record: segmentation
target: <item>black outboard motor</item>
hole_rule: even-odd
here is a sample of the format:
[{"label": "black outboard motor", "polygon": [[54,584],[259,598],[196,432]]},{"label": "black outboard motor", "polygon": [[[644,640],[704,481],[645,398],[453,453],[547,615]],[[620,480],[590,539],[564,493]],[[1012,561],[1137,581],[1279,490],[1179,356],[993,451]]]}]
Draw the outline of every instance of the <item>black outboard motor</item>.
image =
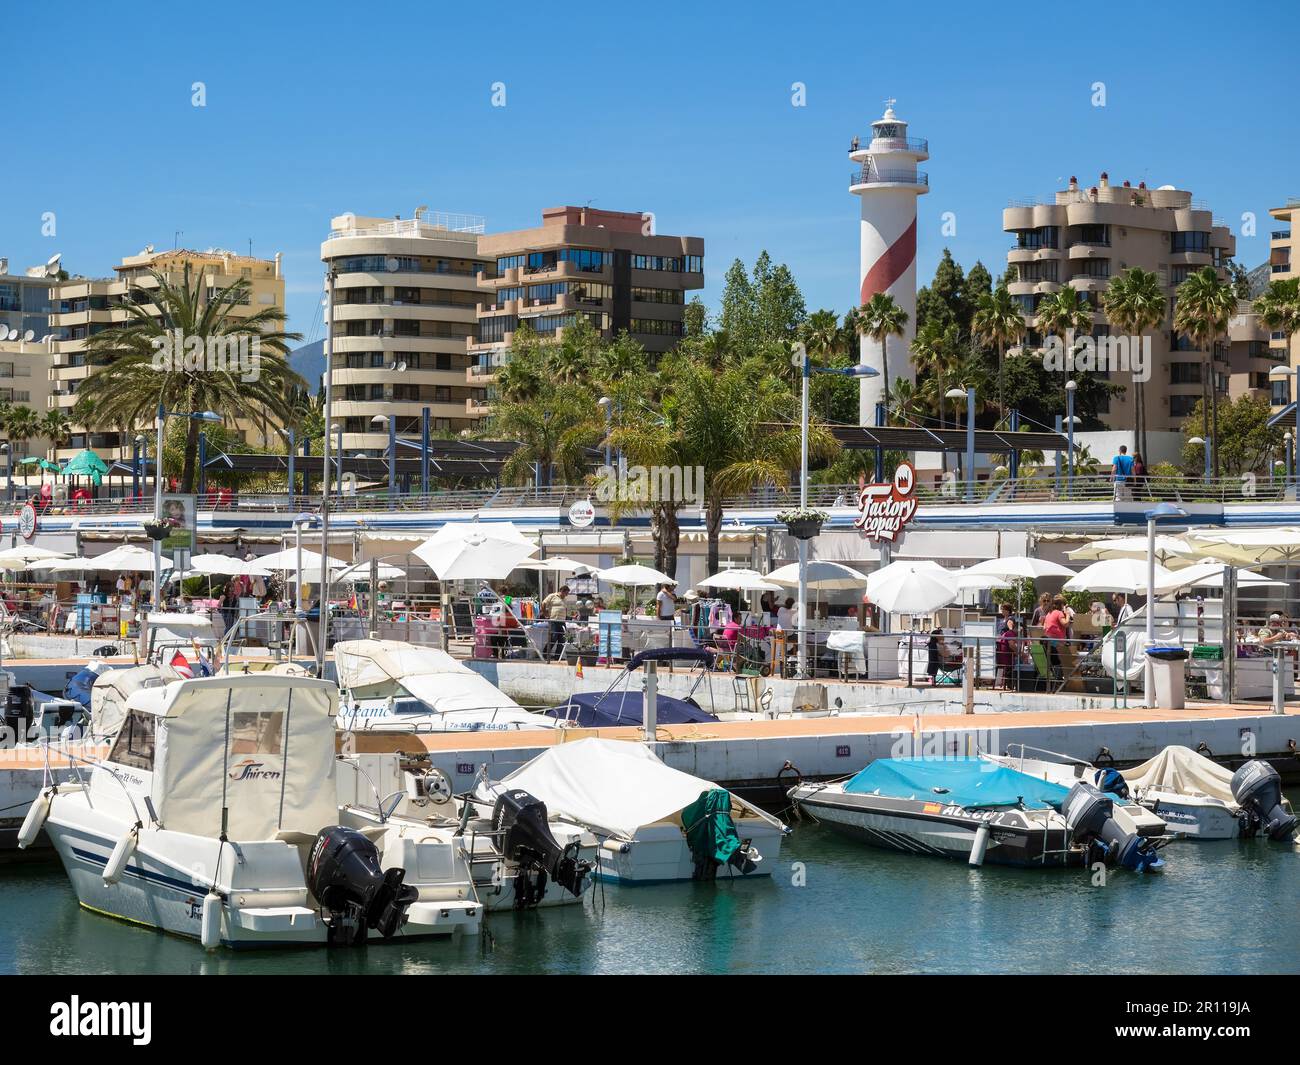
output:
[{"label": "black outboard motor", "polygon": [[364,942],[369,928],[376,929],[385,939],[395,934],[404,922],[407,909],[418,897],[418,889],[403,884],[405,870],[398,868],[385,871],[380,868],[378,849],[361,832],[341,826],[332,826],[320,831],[313,844],[308,863],[308,887],[325,911],[328,928],[327,941],[332,945],[356,945]]},{"label": "black outboard motor", "polygon": [[1089,865],[1095,860],[1139,872],[1160,869],[1163,865],[1151,840],[1124,831],[1113,818],[1114,803],[1112,798],[1091,785],[1081,781],[1073,785],[1063,804],[1063,813],[1068,827],[1075,838],[1089,844]]},{"label": "black outboard motor", "polygon": [[1271,841],[1286,841],[1291,839],[1296,830],[1297,818],[1282,806],[1281,776],[1273,766],[1263,760],[1253,760],[1241,766],[1231,777],[1231,791],[1240,808],[1238,816],[1242,838],[1252,838],[1261,828]]},{"label": "black outboard motor", "polygon": [[515,908],[525,908],[537,905],[544,896],[548,877],[577,897],[582,893],[584,880],[592,868],[590,863],[578,859],[577,841],[561,848],[549,829],[547,810],[544,803],[522,789],[511,789],[497,797],[493,814],[493,829],[498,836],[503,857],[517,864]]}]

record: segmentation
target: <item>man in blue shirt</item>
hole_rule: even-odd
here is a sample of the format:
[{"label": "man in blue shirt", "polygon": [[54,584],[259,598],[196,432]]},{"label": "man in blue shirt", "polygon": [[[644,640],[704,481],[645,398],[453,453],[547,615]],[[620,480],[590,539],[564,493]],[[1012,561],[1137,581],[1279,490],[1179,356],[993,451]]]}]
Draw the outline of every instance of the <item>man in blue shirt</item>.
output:
[{"label": "man in blue shirt", "polygon": [[1112,460],[1115,489],[1115,500],[1130,498],[1128,483],[1132,475],[1134,463],[1133,457],[1128,454],[1126,445],[1120,445],[1118,454]]}]

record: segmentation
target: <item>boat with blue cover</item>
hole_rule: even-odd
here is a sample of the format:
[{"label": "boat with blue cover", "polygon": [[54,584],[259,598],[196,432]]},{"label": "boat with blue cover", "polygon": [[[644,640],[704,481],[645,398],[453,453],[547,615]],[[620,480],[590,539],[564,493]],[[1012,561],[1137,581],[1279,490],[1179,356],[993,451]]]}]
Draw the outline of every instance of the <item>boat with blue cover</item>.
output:
[{"label": "boat with blue cover", "polygon": [[1142,871],[1158,870],[1163,864],[1157,852],[1165,840],[1130,832],[1115,820],[1114,799],[1082,780],[1069,788],[977,757],[973,758],[905,758],[876,760],[847,781],[832,783],[799,783],[787,793],[799,811],[846,835],[893,850],[966,860],[970,865],[995,864],[1030,867],[1105,864]]}]

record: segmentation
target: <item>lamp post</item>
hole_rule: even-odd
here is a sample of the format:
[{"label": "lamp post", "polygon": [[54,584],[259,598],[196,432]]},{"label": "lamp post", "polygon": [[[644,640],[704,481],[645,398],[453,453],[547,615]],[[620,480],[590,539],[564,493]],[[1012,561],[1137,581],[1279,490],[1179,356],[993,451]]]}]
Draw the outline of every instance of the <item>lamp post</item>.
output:
[{"label": "lamp post", "polygon": [[[156,525],[162,521],[163,467],[162,461],[164,429],[167,417],[179,417],[206,422],[221,422],[221,416],[211,411],[197,412],[167,411],[160,401],[157,409],[156,418],[155,485],[153,521]],[[154,539],[153,544],[154,557],[153,574],[153,600],[155,608],[161,604],[161,582],[162,540]]]},{"label": "lamp post", "polygon": [[1210,450],[1206,440],[1200,436],[1193,436],[1188,439],[1188,445],[1199,445],[1203,447],[1204,457],[1204,463],[1203,480],[1208,483],[1211,478],[1211,459]]},{"label": "lamp post", "polygon": [[1286,456],[1285,461],[1285,481],[1289,485],[1293,476],[1293,441],[1292,434],[1288,431],[1284,436]]},{"label": "lamp post", "polygon": [[144,482],[144,472],[147,453],[146,445],[147,441],[143,434],[138,434],[134,437],[133,468],[133,501],[142,498],[142,489]]},{"label": "lamp post", "polygon": [[611,468],[611,447],[609,439],[612,429],[612,400],[607,396],[602,396],[598,401],[598,406],[603,410],[606,433],[606,438],[604,450],[604,464],[606,468]]},{"label": "lamp post", "polygon": [[965,482],[964,498],[968,503],[974,500],[974,415],[976,391],[974,387],[963,389],[955,387],[946,391],[945,397],[954,401],[954,405],[959,401],[964,401],[967,409],[966,444],[966,455],[963,465],[963,478]]},{"label": "lamp post", "polygon": [[[1154,644],[1155,632],[1155,604],[1156,526],[1158,521],[1186,517],[1187,512],[1172,503],[1161,502],[1146,513],[1147,525],[1147,550],[1146,554],[1147,572],[1146,625],[1145,635],[1147,648]],[[1154,705],[1154,667],[1150,658],[1147,654],[1144,658],[1144,693],[1146,704],[1149,708]],[[1225,631],[1225,658],[1228,645]]]},{"label": "lamp post", "polygon": [[396,420],[394,416],[376,415],[371,418],[371,425],[388,426],[388,509],[396,509],[396,459],[397,455]]},{"label": "lamp post", "polygon": [[[295,616],[294,630],[295,634],[295,654],[301,654],[299,624],[305,624],[305,616],[303,608],[303,596],[302,539],[303,531],[314,523],[316,517],[303,511],[294,520],[296,555],[294,598]],[[322,561],[325,554],[322,550]]]},{"label": "lamp post", "polygon": [[1073,378],[1066,382],[1065,386],[1067,401],[1066,421],[1067,431],[1067,497],[1072,499],[1073,479],[1075,462],[1074,445],[1074,426],[1078,420],[1074,414],[1075,398],[1077,383]]},{"label": "lamp post", "polygon": [[[804,343],[795,343],[792,364],[800,369],[802,381],[801,404],[801,423],[800,510],[807,510],[809,406],[809,385],[812,374],[823,374],[860,378],[878,376],[878,371],[864,363],[841,368],[813,367]],[[798,644],[797,670],[800,676],[807,676],[806,616],[807,596],[807,564],[808,540],[800,538],[798,542],[799,581],[797,610]]]},{"label": "lamp post", "polygon": [[[325,428],[322,444],[322,489],[320,513],[321,531],[321,586],[316,663],[317,677],[324,678],[329,605],[330,571],[326,562],[329,536],[330,462],[330,431],[332,427],[332,414],[333,342],[335,325],[333,307],[337,272],[332,264],[327,264],[325,283],[325,306],[326,326],[323,424]],[[340,425],[339,444],[339,490],[342,491],[342,434]]]}]

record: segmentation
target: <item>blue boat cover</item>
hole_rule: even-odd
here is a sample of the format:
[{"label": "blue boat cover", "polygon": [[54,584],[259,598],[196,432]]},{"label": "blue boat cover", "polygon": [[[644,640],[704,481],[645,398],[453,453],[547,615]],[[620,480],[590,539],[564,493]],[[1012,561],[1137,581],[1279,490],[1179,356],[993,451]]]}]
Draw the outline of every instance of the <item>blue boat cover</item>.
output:
[{"label": "blue boat cover", "polygon": [[[567,719],[583,727],[639,726],[643,724],[644,698],[643,691],[576,692],[568,702],[543,711],[545,715],[560,719]],[[696,722],[715,722],[716,718],[699,708],[695,703],[659,694],[657,698],[656,719],[658,724],[678,724]]]},{"label": "blue boat cover", "polygon": [[971,808],[1005,807],[1050,808],[1059,809],[1070,789],[979,758],[958,758],[924,758],[880,759],[870,764],[844,785],[844,792],[854,794],[877,794],[894,798],[929,800]]}]

